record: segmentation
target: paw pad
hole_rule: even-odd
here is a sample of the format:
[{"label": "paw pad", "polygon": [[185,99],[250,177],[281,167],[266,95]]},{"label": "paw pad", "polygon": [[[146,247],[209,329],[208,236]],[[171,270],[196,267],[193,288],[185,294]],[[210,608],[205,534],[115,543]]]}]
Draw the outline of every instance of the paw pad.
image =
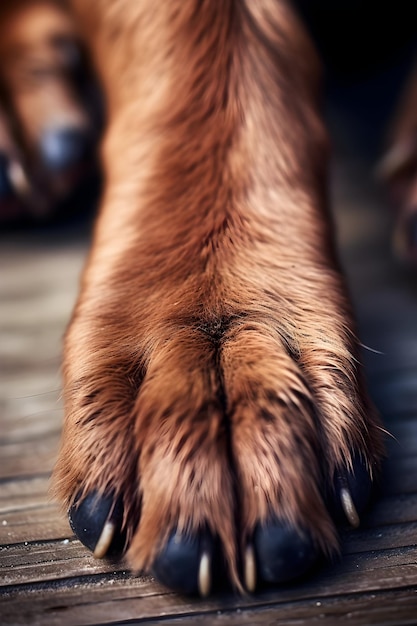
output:
[{"label": "paw pad", "polygon": [[213,542],[209,534],[205,533],[192,537],[175,533],[171,535],[164,547],[153,563],[152,572],[161,583],[172,589],[181,593],[194,594],[198,593],[203,597],[209,595],[212,586],[213,570],[213,557],[214,553]]},{"label": "paw pad", "polygon": [[257,574],[260,580],[267,583],[283,583],[299,577],[306,573],[314,564],[318,556],[318,552],[310,536],[305,532],[278,520],[273,520],[266,525],[260,526],[255,530],[253,541],[256,558]]},{"label": "paw pad", "polygon": [[91,550],[96,558],[102,558],[106,556],[123,552],[125,537],[121,530],[123,519],[123,510],[120,500],[115,501],[112,495],[102,496],[93,491],[81,500],[78,496],[68,512],[69,520],[73,532],[84,545]]}]

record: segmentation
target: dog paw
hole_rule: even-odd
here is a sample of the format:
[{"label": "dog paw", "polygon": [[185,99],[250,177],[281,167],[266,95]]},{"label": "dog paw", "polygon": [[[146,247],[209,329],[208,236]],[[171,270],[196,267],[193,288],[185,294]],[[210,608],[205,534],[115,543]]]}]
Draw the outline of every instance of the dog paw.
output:
[{"label": "dog paw", "polygon": [[34,2],[7,3],[1,8],[0,31],[0,194],[0,222],[10,222],[40,219],[65,209],[65,203],[84,182],[92,179],[96,171],[95,158],[97,141],[101,126],[98,93],[87,58],[71,16],[56,2]]},{"label": "dog paw", "polygon": [[320,318],[305,325],[297,340],[289,340],[288,329],[261,319],[248,320],[248,314],[162,329],[146,331],[134,346],[122,320],[109,326],[109,315],[100,312],[87,346],[85,328],[74,322],[68,335],[65,367],[67,410],[62,447],[55,473],[58,496],[68,505],[72,531],[98,557],[125,551],[132,569],[149,571],[166,586],[183,593],[209,594],[219,581],[228,579],[236,589],[254,591],[259,585],[284,583],[306,574],[321,556],[333,556],[338,550],[337,525],[348,523],[355,528],[367,503],[381,452],[378,422],[362,388],[350,336],[343,333],[330,316],[328,328]]}]

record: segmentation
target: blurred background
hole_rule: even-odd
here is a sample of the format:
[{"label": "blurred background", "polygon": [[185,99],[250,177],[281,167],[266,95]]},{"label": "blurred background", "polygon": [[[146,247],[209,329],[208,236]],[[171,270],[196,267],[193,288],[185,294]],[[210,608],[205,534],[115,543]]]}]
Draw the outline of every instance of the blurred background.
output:
[{"label": "blurred background", "polygon": [[412,3],[401,0],[397,2],[381,2],[370,0],[295,0],[295,4],[315,43],[324,65],[326,96],[331,107],[342,112],[354,127],[347,133],[361,151],[371,158],[377,159],[381,155],[386,137],[386,131],[413,66],[417,61],[417,26]]}]

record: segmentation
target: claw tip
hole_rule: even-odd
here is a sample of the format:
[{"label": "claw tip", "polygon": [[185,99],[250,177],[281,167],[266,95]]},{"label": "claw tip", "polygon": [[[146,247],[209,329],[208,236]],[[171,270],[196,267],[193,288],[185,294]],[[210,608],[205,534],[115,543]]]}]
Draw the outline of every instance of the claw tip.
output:
[{"label": "claw tip", "polygon": [[252,545],[248,545],[245,552],[244,567],[244,577],[246,589],[250,592],[254,592],[256,587],[256,565],[254,549]]},{"label": "claw tip", "polygon": [[100,559],[104,558],[108,551],[113,539],[115,532],[116,528],[113,522],[107,521],[104,525],[100,536],[98,540],[94,550],[93,555],[96,559]]},{"label": "claw tip", "polygon": [[200,562],[198,576],[198,589],[201,597],[206,597],[209,595],[211,586],[211,564],[210,555],[206,552],[204,552],[201,557]]},{"label": "claw tip", "polygon": [[340,489],[340,498],[342,507],[348,521],[352,527],[357,528],[360,524],[360,519],[358,514],[350,492],[345,486]]}]

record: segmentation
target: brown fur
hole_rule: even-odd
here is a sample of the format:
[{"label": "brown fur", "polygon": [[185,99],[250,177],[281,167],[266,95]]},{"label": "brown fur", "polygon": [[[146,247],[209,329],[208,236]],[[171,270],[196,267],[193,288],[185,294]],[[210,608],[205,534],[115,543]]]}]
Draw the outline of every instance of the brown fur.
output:
[{"label": "brown fur", "polygon": [[64,354],[64,393],[66,413],[61,451],[55,471],[56,494],[68,506],[79,489],[112,491],[123,498],[130,543],[128,554],[132,568],[147,568],[171,530],[208,528],[221,539],[233,582],[239,589],[238,556],[257,523],[274,514],[310,531],[317,544],[328,554],[337,548],[336,533],[323,499],[323,485],[331,483],[336,467],[349,466],[355,453],[361,454],[373,472],[381,456],[380,427],[364,390],[356,336],[344,283],[335,258],[327,210],[326,179],[327,140],[320,113],[320,76],[315,54],[303,30],[287,4],[278,0],[246,0],[159,2],[152,0],[74,0],[73,5],[88,38],[108,102],[108,127],[101,152],[106,182],[91,253],[84,273],[80,296],[66,336]]}]

